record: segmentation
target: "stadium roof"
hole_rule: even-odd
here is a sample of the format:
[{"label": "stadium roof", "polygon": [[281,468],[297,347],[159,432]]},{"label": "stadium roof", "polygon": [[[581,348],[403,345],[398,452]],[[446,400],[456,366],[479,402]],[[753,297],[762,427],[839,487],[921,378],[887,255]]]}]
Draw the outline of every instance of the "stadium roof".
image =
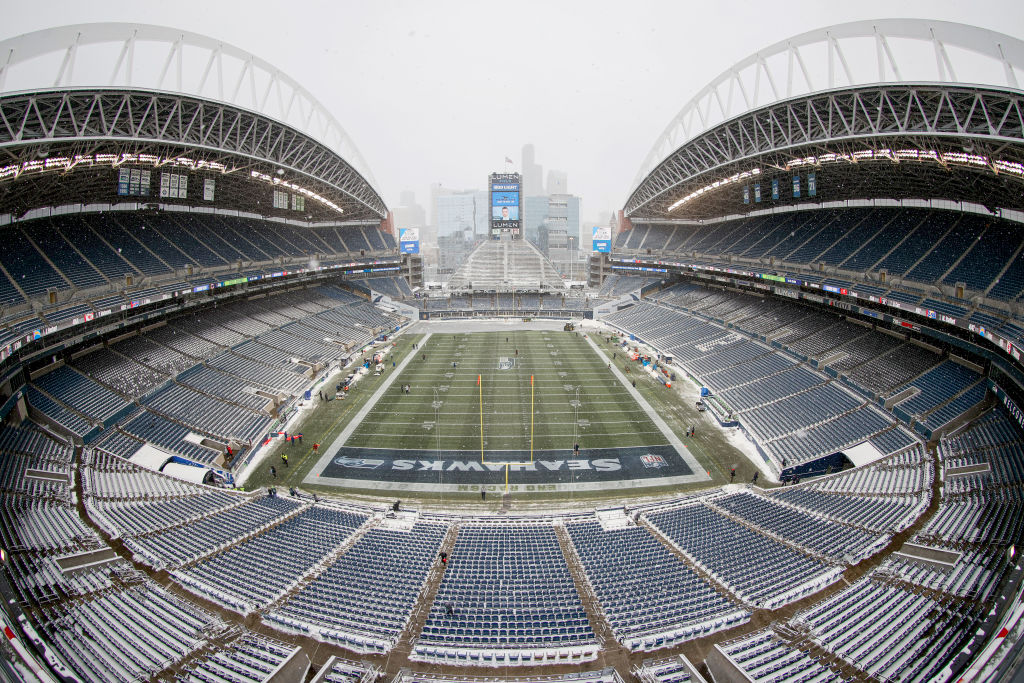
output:
[{"label": "stadium roof", "polygon": [[[794,173],[816,172],[815,196],[822,200],[904,198],[972,201],[995,208],[1024,209],[1024,90],[1024,42],[1002,34],[955,23],[897,19],[844,24],[802,34],[759,51],[721,74],[689,101],[663,132],[648,155],[625,209],[632,219],[699,219],[749,211],[755,203],[755,184],[767,199],[776,181],[784,188]],[[786,203],[787,190],[772,205]]]},{"label": "stadium roof", "polygon": [[[387,211],[361,155],[334,116],[296,81],[259,58],[212,38],[159,26],[107,23],[66,26],[25,34],[0,43],[0,213],[15,213],[57,201],[104,201],[93,194],[100,186],[81,188],[79,180],[106,168],[102,187],[111,187],[109,169],[128,164],[156,169],[171,167],[233,177],[218,195],[237,209],[260,210],[252,203],[271,194],[264,186],[247,194],[235,180],[244,176],[250,189],[270,184],[306,197],[305,209],[310,218],[352,220],[384,217]],[[31,177],[33,183],[5,192],[2,186]],[[62,178],[57,182],[38,179],[45,175]]]}]

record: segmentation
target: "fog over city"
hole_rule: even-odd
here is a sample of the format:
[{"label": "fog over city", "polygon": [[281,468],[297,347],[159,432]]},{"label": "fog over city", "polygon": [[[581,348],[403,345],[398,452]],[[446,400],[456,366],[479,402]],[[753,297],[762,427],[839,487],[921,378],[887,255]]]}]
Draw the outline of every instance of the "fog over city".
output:
[{"label": "fog over city", "polygon": [[581,218],[584,226],[623,206],[650,146],[679,108],[709,80],[754,51],[804,31],[848,21],[899,16],[959,21],[1014,34],[1024,25],[1024,3],[1008,1],[880,2],[835,3],[659,2],[276,2],[183,0],[175,3],[103,2],[6,3],[0,39],[61,24],[93,22],[133,22],[166,25],[211,36],[252,52],[297,79],[334,113],[361,151],[388,206],[399,205],[401,192],[412,189],[419,204],[428,206],[432,182],[451,189],[483,189],[490,171],[520,170],[522,146],[532,142],[539,165],[567,173],[568,192],[581,198]]}]

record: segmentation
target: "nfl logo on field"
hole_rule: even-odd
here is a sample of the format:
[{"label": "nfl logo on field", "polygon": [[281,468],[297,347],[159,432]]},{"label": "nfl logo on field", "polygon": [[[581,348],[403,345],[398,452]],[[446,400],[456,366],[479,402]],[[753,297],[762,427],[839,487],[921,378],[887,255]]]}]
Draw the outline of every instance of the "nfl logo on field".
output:
[{"label": "nfl logo on field", "polygon": [[667,466],[667,463],[661,455],[648,453],[640,457],[645,468],[658,468]]}]

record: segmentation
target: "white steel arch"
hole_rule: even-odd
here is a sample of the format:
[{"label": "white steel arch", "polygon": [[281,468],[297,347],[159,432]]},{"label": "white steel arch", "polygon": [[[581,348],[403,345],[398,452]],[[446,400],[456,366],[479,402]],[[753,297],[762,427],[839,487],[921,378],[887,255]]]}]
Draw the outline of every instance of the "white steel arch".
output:
[{"label": "white steel arch", "polygon": [[721,73],[687,102],[665,128],[647,155],[635,179],[633,192],[669,154],[705,131],[746,112],[790,98],[835,88],[875,84],[916,82],[967,83],[1019,90],[1024,81],[1024,41],[1009,35],[965,24],[921,19],[898,18],[844,23],[803,33],[760,50]]},{"label": "white steel arch", "polygon": [[0,42],[0,94],[48,89],[105,88],[139,88],[183,94],[221,102],[258,113],[294,128],[332,149],[356,169],[371,186],[377,186],[364,159],[351,139],[331,112],[297,81],[264,60],[235,46],[204,35],[156,25],[120,23],[93,23],[54,27],[17,36]]}]

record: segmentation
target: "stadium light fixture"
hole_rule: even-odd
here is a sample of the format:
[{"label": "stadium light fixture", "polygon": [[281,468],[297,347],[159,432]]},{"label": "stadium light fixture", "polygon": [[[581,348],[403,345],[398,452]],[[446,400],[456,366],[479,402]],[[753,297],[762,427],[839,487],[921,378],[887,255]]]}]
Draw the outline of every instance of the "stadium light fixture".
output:
[{"label": "stadium light fixture", "polygon": [[[897,164],[906,161],[914,161],[937,164],[944,167],[959,166],[974,168],[987,168],[995,174],[1008,174],[1024,179],[1024,163],[996,159],[996,161],[985,155],[958,151],[942,152],[934,150],[900,149],[879,148],[858,150],[847,153],[826,153],[819,155],[790,159],[778,170],[786,171],[805,166],[820,166],[832,164],[847,163],[854,164],[872,161],[886,161]],[[709,192],[761,174],[761,168],[754,168],[704,186],[671,204],[667,210],[669,212]]]},{"label": "stadium light fixture", "polygon": [[[308,189],[287,181],[256,171],[251,171],[249,177],[277,186],[289,189],[332,209],[339,213],[345,213],[341,207],[322,196]],[[278,169],[279,173],[282,170]]]},{"label": "stadium light fixture", "polygon": [[761,172],[760,168],[755,168],[748,171],[744,171],[733,175],[727,178],[716,181],[699,189],[680,199],[668,207],[668,211],[672,211],[680,206],[700,197],[706,193],[725,186],[759,175]]},{"label": "stadium light fixture", "polygon": [[1024,177],[1024,164],[999,160],[994,162],[994,166],[996,170],[1013,174]]},{"label": "stadium light fixture", "polygon": [[914,161],[935,163],[944,166],[955,165],[979,168],[988,167],[995,173],[1007,173],[1024,177],[1024,163],[991,159],[987,156],[973,153],[955,151],[949,152],[941,152],[934,150],[898,149],[880,148],[859,150],[849,153],[828,153],[817,156],[811,156],[789,160],[785,165],[784,170],[810,165],[817,166],[835,163],[857,163],[869,161],[889,161],[893,163],[904,161]]},{"label": "stadium light fixture", "polygon": [[159,167],[167,165],[183,167],[198,171],[209,171],[227,174],[237,170],[219,162],[192,159],[188,157],[161,157],[157,155],[126,153],[118,154],[99,153],[92,155],[54,156],[41,159],[35,159],[0,167],[0,180],[18,178],[23,175],[47,172],[67,172],[79,167],[109,166],[115,169],[126,164]]}]

